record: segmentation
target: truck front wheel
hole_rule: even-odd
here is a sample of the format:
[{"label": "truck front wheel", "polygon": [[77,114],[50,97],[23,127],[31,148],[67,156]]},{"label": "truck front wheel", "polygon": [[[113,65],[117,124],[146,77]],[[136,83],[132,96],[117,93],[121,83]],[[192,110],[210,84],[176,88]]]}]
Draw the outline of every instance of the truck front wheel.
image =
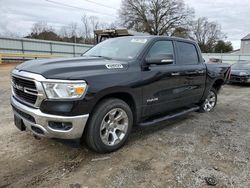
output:
[{"label": "truck front wheel", "polygon": [[133,115],[131,110],[128,104],[123,101],[119,99],[113,98],[109,98],[111,99],[106,99],[99,103],[93,112],[84,135],[87,144],[89,148],[99,153],[106,153],[114,151],[118,149],[124,145],[130,133],[132,127],[133,121]]}]

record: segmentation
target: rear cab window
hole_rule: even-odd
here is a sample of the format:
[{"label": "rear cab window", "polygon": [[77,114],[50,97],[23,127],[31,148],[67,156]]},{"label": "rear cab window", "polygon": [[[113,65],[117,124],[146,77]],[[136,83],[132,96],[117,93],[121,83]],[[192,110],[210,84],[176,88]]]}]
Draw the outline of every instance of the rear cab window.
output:
[{"label": "rear cab window", "polygon": [[198,52],[196,47],[193,43],[185,42],[176,41],[176,45],[178,52],[178,59],[177,64],[182,65],[195,65],[199,64],[199,57]]}]

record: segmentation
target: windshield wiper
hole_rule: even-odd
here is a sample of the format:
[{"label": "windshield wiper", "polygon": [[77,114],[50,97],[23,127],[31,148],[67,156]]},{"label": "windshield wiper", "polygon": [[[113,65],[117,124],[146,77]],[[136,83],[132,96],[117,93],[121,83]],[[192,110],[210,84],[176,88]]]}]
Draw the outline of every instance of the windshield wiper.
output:
[{"label": "windshield wiper", "polygon": [[112,58],[104,56],[98,55],[90,55],[86,57],[96,57],[103,58],[108,60],[112,60]]}]

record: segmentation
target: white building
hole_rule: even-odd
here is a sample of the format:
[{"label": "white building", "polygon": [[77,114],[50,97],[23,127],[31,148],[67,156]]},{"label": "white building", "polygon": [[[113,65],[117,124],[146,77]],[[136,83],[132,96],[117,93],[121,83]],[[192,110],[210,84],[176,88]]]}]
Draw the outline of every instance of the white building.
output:
[{"label": "white building", "polygon": [[248,35],[241,39],[241,51],[240,49],[241,54],[250,54],[250,34],[248,34]]}]

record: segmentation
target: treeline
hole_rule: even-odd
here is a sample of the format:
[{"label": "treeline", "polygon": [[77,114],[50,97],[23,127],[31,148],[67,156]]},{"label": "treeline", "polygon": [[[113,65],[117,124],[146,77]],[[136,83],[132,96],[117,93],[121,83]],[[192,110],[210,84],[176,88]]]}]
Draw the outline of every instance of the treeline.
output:
[{"label": "treeline", "polygon": [[95,43],[94,38],[94,30],[99,29],[113,28],[115,25],[114,23],[110,24],[100,22],[98,18],[93,16],[88,16],[84,14],[81,19],[81,24],[78,24],[74,22],[71,23],[58,29],[56,29],[52,26],[51,26],[46,22],[38,22],[33,24],[30,34],[24,37],[27,38],[31,38],[33,39],[48,40],[66,42],[78,43],[89,44],[93,44]]},{"label": "treeline", "polygon": [[233,51],[232,43],[230,41],[226,41],[226,35],[222,32],[221,27],[217,22],[212,22],[204,17],[196,19],[194,10],[186,5],[183,0],[123,0],[119,12],[119,18],[116,22],[120,24],[107,24],[102,22],[96,17],[83,15],[81,19],[81,24],[72,23],[67,26],[63,26],[58,30],[57,30],[50,26],[45,22],[40,22],[33,25],[31,33],[26,37],[29,38],[70,42],[92,44],[94,43],[94,36],[93,31],[96,29],[102,29],[122,27],[140,32],[144,32],[153,35],[162,35],[173,36],[191,39],[197,41],[203,53],[223,53]]},{"label": "treeline", "polygon": [[226,40],[226,36],[221,30],[221,26],[215,22],[210,22],[206,17],[195,19],[195,14],[194,9],[190,8],[183,0],[123,0],[122,3],[119,15],[121,24],[129,29],[133,29],[140,32],[145,32],[149,33],[153,35],[163,35],[174,36],[191,39],[196,41],[199,45],[203,53],[216,52],[229,52],[233,50],[232,43]]}]

